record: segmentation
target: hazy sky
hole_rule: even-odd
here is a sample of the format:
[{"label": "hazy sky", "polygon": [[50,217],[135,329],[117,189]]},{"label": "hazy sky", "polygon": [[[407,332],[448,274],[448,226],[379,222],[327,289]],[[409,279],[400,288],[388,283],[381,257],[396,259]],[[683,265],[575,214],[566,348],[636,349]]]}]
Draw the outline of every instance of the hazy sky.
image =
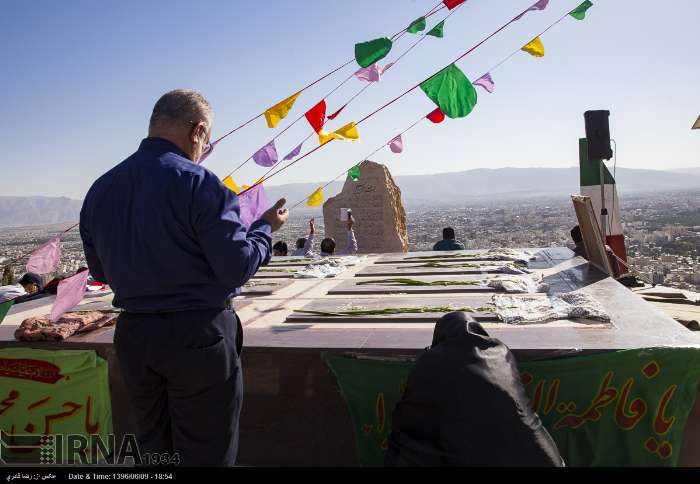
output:
[{"label": "hazy sky", "polygon": [[[2,60],[0,138],[2,149],[2,195],[34,195],[82,197],[94,179],[131,154],[146,135],[148,117],[157,98],[167,90],[184,86],[199,89],[215,108],[215,137],[291,94],[311,80],[353,57],[354,43],[392,34],[436,4],[438,0],[279,0],[257,1],[227,0],[60,0],[0,0],[0,56]],[[398,156],[385,149],[372,158],[388,164],[393,174],[417,174],[512,166],[563,167],[577,165],[577,139],[584,135],[583,112],[588,109],[610,109],[612,135],[618,141],[620,166],[662,169],[700,166],[700,132],[689,129],[700,112],[700,69],[697,22],[700,17],[700,1],[596,0],[585,22],[568,18],[542,37],[547,55],[540,60],[521,52],[493,73],[497,91],[490,95],[479,89],[479,103],[469,117],[436,125],[422,124],[404,136],[405,152]],[[357,119],[441,68],[535,0],[470,0],[446,22],[444,39],[427,38],[344,111],[332,128]],[[269,183],[327,181],[435,107],[418,89],[360,126],[361,144],[333,142]],[[457,64],[473,80],[581,1],[551,0],[546,11],[531,13]],[[222,177],[274,135],[261,118],[221,143],[205,165]],[[283,128],[358,67],[353,65],[302,94],[290,116],[278,126]],[[311,131],[304,120],[277,141],[282,157]],[[364,85],[354,79],[327,100],[331,113]],[[234,177],[240,183],[251,183],[264,172],[251,163]],[[397,43],[385,62],[391,61],[418,38],[407,34]],[[429,27],[443,16],[442,12],[431,19]]]}]

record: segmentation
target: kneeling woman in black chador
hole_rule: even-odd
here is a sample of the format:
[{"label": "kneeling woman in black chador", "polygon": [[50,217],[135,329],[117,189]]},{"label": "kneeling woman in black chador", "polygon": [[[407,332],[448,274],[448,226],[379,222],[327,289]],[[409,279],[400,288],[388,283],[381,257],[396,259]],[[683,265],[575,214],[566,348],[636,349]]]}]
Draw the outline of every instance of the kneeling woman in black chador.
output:
[{"label": "kneeling woman in black chador", "polygon": [[563,461],[553,440],[530,405],[520,378],[515,359],[506,345],[494,338],[489,337],[488,333],[466,313],[454,312],[445,315],[436,324],[431,347],[419,357],[409,377],[404,395],[394,410],[392,428],[385,460],[386,466],[564,466]]}]

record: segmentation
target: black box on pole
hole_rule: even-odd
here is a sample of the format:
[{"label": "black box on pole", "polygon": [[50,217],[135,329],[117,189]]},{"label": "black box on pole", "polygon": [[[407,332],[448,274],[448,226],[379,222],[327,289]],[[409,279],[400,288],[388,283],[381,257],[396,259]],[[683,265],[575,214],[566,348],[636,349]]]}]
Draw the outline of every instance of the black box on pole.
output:
[{"label": "black box on pole", "polygon": [[588,141],[588,156],[589,160],[607,160],[611,159],[613,155],[610,143],[609,119],[610,111],[606,110],[595,110],[593,111],[586,111],[584,114],[585,121],[586,137]]}]

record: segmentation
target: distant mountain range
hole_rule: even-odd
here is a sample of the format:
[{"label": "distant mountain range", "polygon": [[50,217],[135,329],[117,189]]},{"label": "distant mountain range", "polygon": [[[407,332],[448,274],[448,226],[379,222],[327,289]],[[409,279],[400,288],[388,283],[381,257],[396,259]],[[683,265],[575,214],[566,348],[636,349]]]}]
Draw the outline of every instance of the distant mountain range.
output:
[{"label": "distant mountain range", "polygon": [[42,197],[38,196],[28,197],[16,197],[0,196],[0,227],[10,227],[36,225],[46,225],[64,222],[77,221],[79,217],[82,201],[70,199],[65,197]]},{"label": "distant mountain range", "polygon": [[[519,168],[477,169],[459,172],[423,175],[396,176],[395,180],[401,189],[403,201],[406,206],[439,206],[454,205],[472,201],[514,200],[537,197],[564,197],[579,191],[579,168],[567,168]],[[81,202],[63,197],[0,197],[0,227],[51,224],[78,220]],[[615,175],[620,194],[700,189],[700,167],[671,171],[665,171],[617,168]],[[268,199],[273,200],[285,196],[290,204],[303,199],[316,189],[320,183],[297,183],[291,184],[266,186]],[[324,190],[325,199],[340,193],[344,180],[332,184]]]}]

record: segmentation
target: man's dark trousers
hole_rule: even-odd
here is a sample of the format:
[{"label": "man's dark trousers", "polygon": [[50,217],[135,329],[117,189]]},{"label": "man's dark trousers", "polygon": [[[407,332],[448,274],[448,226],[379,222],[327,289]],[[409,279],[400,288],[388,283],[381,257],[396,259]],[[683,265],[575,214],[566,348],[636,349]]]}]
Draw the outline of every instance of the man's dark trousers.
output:
[{"label": "man's dark trousers", "polygon": [[114,344],[136,420],[137,438],[141,453],[178,453],[181,466],[234,466],[238,448],[239,420],[243,395],[242,369],[240,362],[242,343],[242,328],[238,317],[232,310],[206,309],[199,310],[152,314],[122,313],[117,324]]}]

